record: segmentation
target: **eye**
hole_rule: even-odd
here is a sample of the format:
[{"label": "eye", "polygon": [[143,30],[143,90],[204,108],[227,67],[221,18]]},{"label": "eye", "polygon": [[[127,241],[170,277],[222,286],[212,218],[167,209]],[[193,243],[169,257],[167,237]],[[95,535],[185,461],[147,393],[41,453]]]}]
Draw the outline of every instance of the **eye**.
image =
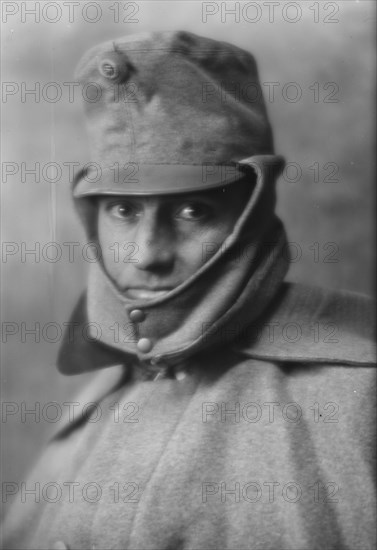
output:
[{"label": "eye", "polygon": [[209,218],[211,214],[211,208],[207,204],[199,202],[190,202],[181,206],[176,213],[176,217],[189,221],[203,220]]},{"label": "eye", "polygon": [[106,212],[111,216],[117,219],[122,220],[128,219],[137,216],[138,210],[135,205],[128,201],[123,201],[119,202],[109,202],[106,206]]}]

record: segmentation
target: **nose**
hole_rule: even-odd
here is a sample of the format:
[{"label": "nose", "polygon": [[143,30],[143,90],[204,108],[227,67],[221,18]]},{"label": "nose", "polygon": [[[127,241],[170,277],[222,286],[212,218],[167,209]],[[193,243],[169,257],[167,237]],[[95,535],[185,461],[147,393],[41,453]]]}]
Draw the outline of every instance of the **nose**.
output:
[{"label": "nose", "polygon": [[174,261],[174,236],[171,229],[165,224],[157,218],[157,213],[152,211],[144,211],[144,212],[138,224],[135,235],[135,241],[137,249],[135,267],[140,270],[145,271],[163,272],[168,271],[172,268]]}]

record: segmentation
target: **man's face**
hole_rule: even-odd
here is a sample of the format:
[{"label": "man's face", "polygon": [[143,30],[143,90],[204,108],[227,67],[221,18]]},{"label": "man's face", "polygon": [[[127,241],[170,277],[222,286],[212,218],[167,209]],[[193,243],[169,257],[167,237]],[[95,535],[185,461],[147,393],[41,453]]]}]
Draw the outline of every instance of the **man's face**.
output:
[{"label": "man's face", "polygon": [[146,300],[157,298],[181,284],[197,271],[210,257],[209,250],[214,254],[232,230],[245,205],[252,188],[251,183],[232,184],[226,188],[192,194],[186,194],[163,196],[114,196],[100,197],[98,203],[98,239],[102,250],[104,266],[108,274],[125,296],[131,299]]}]

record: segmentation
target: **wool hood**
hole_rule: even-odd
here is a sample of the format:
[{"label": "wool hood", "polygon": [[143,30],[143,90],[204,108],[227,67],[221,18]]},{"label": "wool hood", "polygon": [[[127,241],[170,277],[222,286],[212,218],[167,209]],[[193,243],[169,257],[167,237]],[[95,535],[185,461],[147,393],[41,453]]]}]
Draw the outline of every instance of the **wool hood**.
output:
[{"label": "wool hood", "polygon": [[[140,362],[149,367],[162,363],[173,364],[182,361],[200,350],[233,340],[236,327],[249,325],[257,319],[274,298],[285,276],[288,266],[287,242],[283,225],[274,213],[276,178],[283,165],[283,158],[272,155],[251,157],[245,164],[245,169],[256,172],[256,185],[244,210],[227,239],[218,247],[218,251],[189,279],[162,297],[152,301],[129,300],[120,292],[107,274],[101,262],[91,264],[88,289],[75,312],[70,325],[75,327],[74,334],[67,335],[60,354],[59,365],[63,372],[80,372],[82,368],[82,352],[86,345],[82,340],[82,325],[87,322],[93,343],[100,344],[98,353],[115,353],[114,362],[126,361],[128,356],[137,356]],[[76,203],[88,235],[93,238],[96,224],[96,205],[86,198],[76,198]],[[150,342],[151,350],[143,353],[137,344],[143,339]],[[133,320],[135,309],[138,313],[138,322]],[[212,246],[217,243],[203,243],[203,246]]]}]

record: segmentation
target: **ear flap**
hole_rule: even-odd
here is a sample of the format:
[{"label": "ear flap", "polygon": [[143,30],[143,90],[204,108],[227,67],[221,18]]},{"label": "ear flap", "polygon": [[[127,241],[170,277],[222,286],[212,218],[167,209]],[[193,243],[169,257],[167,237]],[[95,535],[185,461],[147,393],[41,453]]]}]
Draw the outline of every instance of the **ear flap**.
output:
[{"label": "ear flap", "polygon": [[75,197],[74,191],[79,182],[87,176],[88,172],[88,168],[82,168],[76,175],[72,183],[71,189],[76,210],[84,226],[88,240],[97,242],[97,221],[98,215],[97,201],[95,196],[83,197]]}]

